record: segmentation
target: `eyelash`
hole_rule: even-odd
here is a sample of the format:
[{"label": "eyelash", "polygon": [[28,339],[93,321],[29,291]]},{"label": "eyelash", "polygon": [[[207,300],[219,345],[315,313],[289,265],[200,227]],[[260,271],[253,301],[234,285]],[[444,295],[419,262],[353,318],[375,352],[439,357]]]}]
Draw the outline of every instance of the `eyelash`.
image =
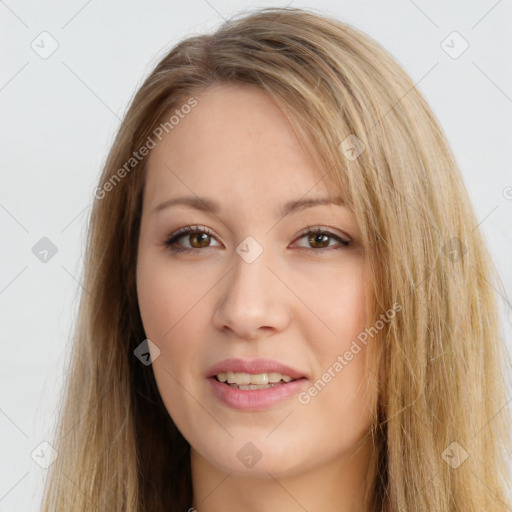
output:
[{"label": "eyelash", "polygon": [[[210,229],[205,226],[197,226],[187,226],[182,228],[170,235],[163,245],[170,249],[173,253],[188,253],[201,250],[201,248],[185,248],[175,246],[176,242],[185,235],[198,234],[206,234],[213,237],[214,235]],[[350,246],[352,240],[345,240],[338,235],[328,230],[315,226],[310,226],[305,229],[298,238],[299,239],[311,234],[324,234],[333,239],[337,240],[341,245],[338,247],[330,247],[318,248],[300,247],[307,251],[312,251],[316,252],[328,250],[345,248]],[[203,249],[209,248],[208,246]]]}]

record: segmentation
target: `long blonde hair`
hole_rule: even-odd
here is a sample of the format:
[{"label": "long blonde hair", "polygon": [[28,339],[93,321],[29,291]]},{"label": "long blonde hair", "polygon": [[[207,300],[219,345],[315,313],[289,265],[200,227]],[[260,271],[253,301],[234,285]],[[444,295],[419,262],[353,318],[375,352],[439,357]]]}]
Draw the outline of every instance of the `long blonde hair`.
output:
[{"label": "long blonde hair", "polygon": [[507,508],[506,485],[511,481],[506,457],[511,448],[509,411],[506,407],[506,370],[511,366],[500,330],[494,286],[502,286],[488,254],[459,171],[447,141],[431,109],[400,65],[372,39],[346,24],[310,11],[292,8],[264,8],[232,18],[213,33],[186,38],[165,55],[134,96],[103,169],[90,218],[81,299],[65,394],[53,443],[59,454],[47,477],[43,511],[186,511],[192,500],[188,443],[176,428],[159,395],[151,368],[134,357],[134,349],[146,338],[138,310],[135,275],[139,228],[147,157],[129,169],[126,164],[170,113],[213,83],[251,84],[268,93],[283,109],[311,157],[320,163],[354,212],[362,234],[373,294],[369,307],[374,321],[393,304],[401,304],[401,312],[384,327],[370,347],[376,395],[372,436],[374,448],[367,480],[366,507],[372,511],[482,512]]}]

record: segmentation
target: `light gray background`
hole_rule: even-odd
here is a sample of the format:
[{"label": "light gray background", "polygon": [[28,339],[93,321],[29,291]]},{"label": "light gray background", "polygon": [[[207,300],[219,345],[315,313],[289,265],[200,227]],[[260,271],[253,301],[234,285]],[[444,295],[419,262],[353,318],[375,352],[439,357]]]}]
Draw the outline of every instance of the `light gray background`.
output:
[{"label": "light gray background", "polygon": [[[2,311],[0,425],[0,511],[38,511],[45,471],[32,460],[31,452],[50,436],[70,346],[69,339],[76,312],[86,224],[97,178],[124,111],[137,87],[161,56],[183,36],[215,28],[224,18],[242,9],[286,3],[215,0],[195,0],[170,2],[90,1],[47,2],[0,0],[1,65],[0,70],[1,141],[0,166],[2,177],[0,204],[2,259],[0,274],[0,307]],[[338,1],[296,2],[292,6],[315,8],[354,25],[376,39],[400,62],[429,101],[443,127],[458,160],[480,222],[509,295],[512,288],[511,252],[512,172],[512,40],[510,0],[452,1]],[[455,60],[440,45],[455,30],[469,43],[469,48]],[[40,32],[47,31],[58,43],[58,50],[45,60],[30,47],[33,41],[41,46]],[[40,238],[49,237],[59,251],[44,264],[31,251]],[[500,298],[509,347],[512,315]]]}]

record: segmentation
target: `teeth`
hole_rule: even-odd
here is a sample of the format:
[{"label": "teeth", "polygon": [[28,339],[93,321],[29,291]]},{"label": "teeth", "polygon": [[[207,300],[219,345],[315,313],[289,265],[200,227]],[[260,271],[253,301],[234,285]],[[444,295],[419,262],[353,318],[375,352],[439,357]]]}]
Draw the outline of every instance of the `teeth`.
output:
[{"label": "teeth", "polygon": [[217,375],[217,379],[221,382],[226,382],[229,384],[234,384],[243,389],[257,389],[249,387],[252,385],[257,386],[258,390],[260,388],[270,387],[270,384],[278,384],[280,381],[289,382],[293,380],[290,376],[282,374],[278,372],[273,372],[258,374],[252,374],[236,372],[222,372]]},{"label": "teeth", "polygon": [[284,378],[288,378],[288,376],[283,376],[283,375],[277,372],[271,372],[269,373],[268,374],[268,380],[270,383],[274,383],[278,382],[284,377]]}]

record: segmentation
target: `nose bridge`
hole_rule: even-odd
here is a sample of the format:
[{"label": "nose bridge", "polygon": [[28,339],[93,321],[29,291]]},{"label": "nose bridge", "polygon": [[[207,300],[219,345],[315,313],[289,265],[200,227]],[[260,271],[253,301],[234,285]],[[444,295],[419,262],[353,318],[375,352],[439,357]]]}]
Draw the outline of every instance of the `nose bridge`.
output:
[{"label": "nose bridge", "polygon": [[[264,285],[270,286],[267,281],[271,273],[267,267],[272,267],[272,255],[269,250],[264,251],[262,246],[260,251],[248,242],[242,242],[237,248],[233,260],[234,267],[231,278],[231,285],[235,289],[245,294],[245,302],[250,302],[248,295],[255,295],[265,289]],[[254,293],[248,294],[249,293],[252,289]],[[265,292],[262,296],[266,296]]]},{"label": "nose bridge", "polygon": [[233,267],[227,278],[227,283],[219,300],[215,313],[215,324],[220,328],[228,327],[242,337],[250,338],[258,336],[258,329],[264,327],[278,330],[283,329],[287,321],[287,310],[283,293],[283,285],[269,268],[276,268],[275,262],[270,250],[265,250],[253,237],[248,237],[240,243],[233,255]]}]

